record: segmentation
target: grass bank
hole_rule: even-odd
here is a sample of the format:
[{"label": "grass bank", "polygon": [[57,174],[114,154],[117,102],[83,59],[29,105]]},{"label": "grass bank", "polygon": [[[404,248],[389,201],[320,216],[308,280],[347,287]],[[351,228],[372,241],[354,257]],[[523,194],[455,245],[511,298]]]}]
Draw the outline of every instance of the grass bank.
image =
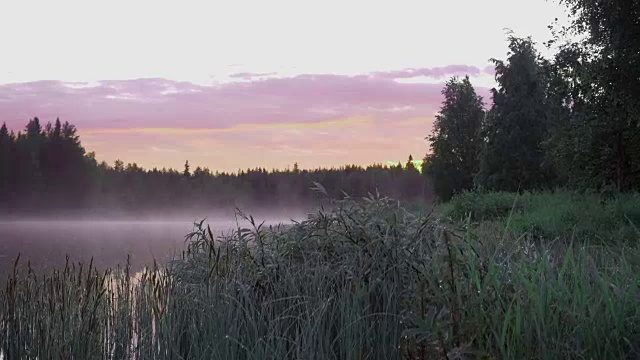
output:
[{"label": "grass bank", "polygon": [[[543,217],[530,214],[531,204],[513,211],[514,198],[500,193],[510,205],[509,212],[485,218],[454,202],[437,212],[463,221],[449,221],[410,212],[387,198],[347,199],[336,203],[329,211],[320,210],[308,220],[282,228],[266,228],[246,217],[245,227],[217,240],[204,223],[196,224],[183,257],[168,264],[161,272],[151,269],[134,280],[126,270],[109,273],[69,266],[50,276],[15,273],[0,296],[0,346],[11,359],[59,358],[84,359],[564,359],[618,359],[640,357],[640,300],[638,296],[640,257],[637,238],[625,233],[624,241],[580,242],[575,236],[547,238],[545,233],[528,236],[528,226],[509,231],[511,224]],[[532,194],[530,202],[546,203]]]},{"label": "grass bank", "polygon": [[528,236],[546,241],[572,239],[579,242],[626,242],[632,244],[636,243],[640,237],[640,194],[636,193],[613,195],[607,196],[595,193],[578,194],[566,191],[528,193],[519,194],[503,192],[467,192],[454,197],[451,201],[440,208],[441,215],[455,222],[465,221],[469,217],[473,223],[495,223],[517,236]]}]

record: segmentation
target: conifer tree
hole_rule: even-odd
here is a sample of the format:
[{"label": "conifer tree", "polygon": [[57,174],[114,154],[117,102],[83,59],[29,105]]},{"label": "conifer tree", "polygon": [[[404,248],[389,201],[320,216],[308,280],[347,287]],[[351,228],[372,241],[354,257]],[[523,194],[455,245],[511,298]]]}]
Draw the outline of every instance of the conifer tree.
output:
[{"label": "conifer tree", "polygon": [[428,138],[432,153],[425,164],[425,172],[432,176],[436,193],[442,200],[447,200],[455,193],[472,188],[474,177],[478,171],[478,155],[482,148],[482,140],[479,135],[484,115],[483,102],[481,97],[477,95],[470,81],[468,76],[461,80],[455,77],[449,80],[442,91],[445,98],[439,113],[436,117],[432,133]]},{"label": "conifer tree", "polygon": [[189,177],[191,176],[189,163],[187,159],[184,166],[183,175],[183,176],[188,178]]}]

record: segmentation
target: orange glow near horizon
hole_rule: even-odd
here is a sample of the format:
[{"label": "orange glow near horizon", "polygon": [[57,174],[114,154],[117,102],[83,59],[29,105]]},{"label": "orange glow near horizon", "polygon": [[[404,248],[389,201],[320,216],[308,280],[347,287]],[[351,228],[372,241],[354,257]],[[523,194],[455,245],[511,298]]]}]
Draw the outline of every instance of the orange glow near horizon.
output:
[{"label": "orange glow near horizon", "polygon": [[349,164],[365,166],[377,163],[385,164],[393,157],[404,164],[410,154],[417,159],[421,159],[429,148],[424,138],[426,119],[411,126],[400,126],[390,132],[387,126],[375,125],[372,119],[365,117],[352,117],[317,122],[309,124],[301,123],[255,125],[251,124],[237,126],[227,129],[182,129],[160,128],[104,129],[88,129],[79,131],[83,145],[87,151],[94,151],[98,161],[105,161],[111,165],[117,159],[150,169],[155,167],[181,169],[187,159],[192,167],[207,167],[214,171],[235,172],[240,169],[254,168],[285,169],[297,162],[301,168],[337,167]]},{"label": "orange glow near horizon", "polygon": [[[438,2],[411,0],[400,5],[384,2],[331,0],[310,4],[292,0],[274,2],[190,1],[187,6],[180,2],[164,0],[150,2],[126,1],[93,2],[66,0],[61,2],[39,1],[36,12],[29,2],[7,1],[0,14],[0,34],[17,34],[3,37],[0,61],[0,122],[17,132],[35,115],[44,123],[59,118],[76,126],[86,151],[95,152],[98,160],[112,164],[117,159],[149,168],[182,168],[187,159],[191,165],[226,171],[258,167],[283,169],[297,162],[301,168],[334,167],[350,164],[365,165],[399,160],[404,165],[410,155],[419,160],[430,149],[425,137],[429,135],[434,116],[442,104],[442,88],[449,78],[469,76],[478,94],[488,102],[496,85],[494,64],[487,59],[505,57],[508,51],[504,29],[508,28],[521,35],[530,35],[538,45],[554,38],[547,25],[558,20],[558,27],[570,23],[564,5],[551,1],[514,2],[505,0]],[[442,31],[451,24],[451,13],[470,31]],[[540,46],[541,55],[554,53]],[[43,60],[42,54],[55,54]],[[424,14],[435,14],[426,21]],[[360,16],[364,7],[368,16]]]},{"label": "orange glow near horizon", "polygon": [[[13,130],[23,129],[28,119],[38,116],[42,124],[59,118],[75,125],[86,151],[95,152],[97,160],[113,164],[117,159],[147,168],[168,168],[181,169],[187,159],[193,167],[206,167],[214,171],[232,172],[249,168],[285,169],[297,162],[301,168],[336,167],[351,164],[363,166],[390,161],[405,163],[410,155],[420,160],[428,150],[427,136],[431,130],[434,117],[442,102],[442,78],[469,72],[485,77],[491,69],[462,65],[452,65],[447,67],[415,69],[370,73],[355,76],[327,74],[304,75],[243,82],[239,81],[207,86],[161,79],[144,79],[104,81],[84,86],[57,81],[45,81],[22,84],[0,85],[0,112]],[[425,73],[438,79],[430,82],[410,83],[395,81]],[[489,95],[489,88],[478,87],[477,91],[483,96]]]},{"label": "orange glow near horizon", "polygon": [[366,123],[372,119],[365,117],[353,117],[349,118],[309,122],[276,123],[274,124],[241,124],[228,128],[155,128],[151,127],[145,128],[96,128],[84,130],[83,133],[89,136],[93,135],[132,134],[190,135],[199,134],[219,134],[235,132],[244,132],[277,129],[298,129],[343,126]]}]

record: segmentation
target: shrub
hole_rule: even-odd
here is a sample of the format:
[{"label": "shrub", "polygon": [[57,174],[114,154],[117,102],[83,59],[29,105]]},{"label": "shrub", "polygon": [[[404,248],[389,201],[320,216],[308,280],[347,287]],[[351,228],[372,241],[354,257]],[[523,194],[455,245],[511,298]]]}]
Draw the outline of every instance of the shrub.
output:
[{"label": "shrub", "polygon": [[484,221],[502,218],[508,216],[512,210],[516,212],[526,208],[529,198],[529,194],[519,195],[515,193],[503,192],[489,192],[467,191],[454,196],[450,202],[444,206],[444,215],[456,220],[463,220],[470,215],[473,221]]}]

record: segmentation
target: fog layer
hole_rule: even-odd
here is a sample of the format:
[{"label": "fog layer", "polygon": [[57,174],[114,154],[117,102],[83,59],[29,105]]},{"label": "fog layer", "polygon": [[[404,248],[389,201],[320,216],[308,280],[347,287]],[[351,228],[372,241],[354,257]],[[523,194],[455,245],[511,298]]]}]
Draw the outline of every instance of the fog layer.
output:
[{"label": "fog layer", "polygon": [[[20,263],[22,269],[26,268],[28,261],[33,269],[39,272],[63,268],[68,254],[70,262],[87,262],[93,257],[94,265],[101,269],[126,264],[128,255],[133,270],[138,270],[154,261],[163,264],[174,256],[179,256],[185,245],[185,236],[194,228],[194,223],[204,219],[215,234],[227,233],[238,226],[249,227],[249,223],[232,211],[220,211],[205,213],[183,213],[179,215],[166,213],[148,214],[140,214],[134,218],[122,216],[106,215],[101,217],[97,213],[70,215],[57,214],[42,216],[0,219],[0,277],[4,278],[12,271],[15,258],[20,254]],[[284,215],[284,209],[245,213],[253,216],[257,223],[263,222],[267,225],[287,224],[305,219],[307,214],[299,210],[290,216]]]}]

